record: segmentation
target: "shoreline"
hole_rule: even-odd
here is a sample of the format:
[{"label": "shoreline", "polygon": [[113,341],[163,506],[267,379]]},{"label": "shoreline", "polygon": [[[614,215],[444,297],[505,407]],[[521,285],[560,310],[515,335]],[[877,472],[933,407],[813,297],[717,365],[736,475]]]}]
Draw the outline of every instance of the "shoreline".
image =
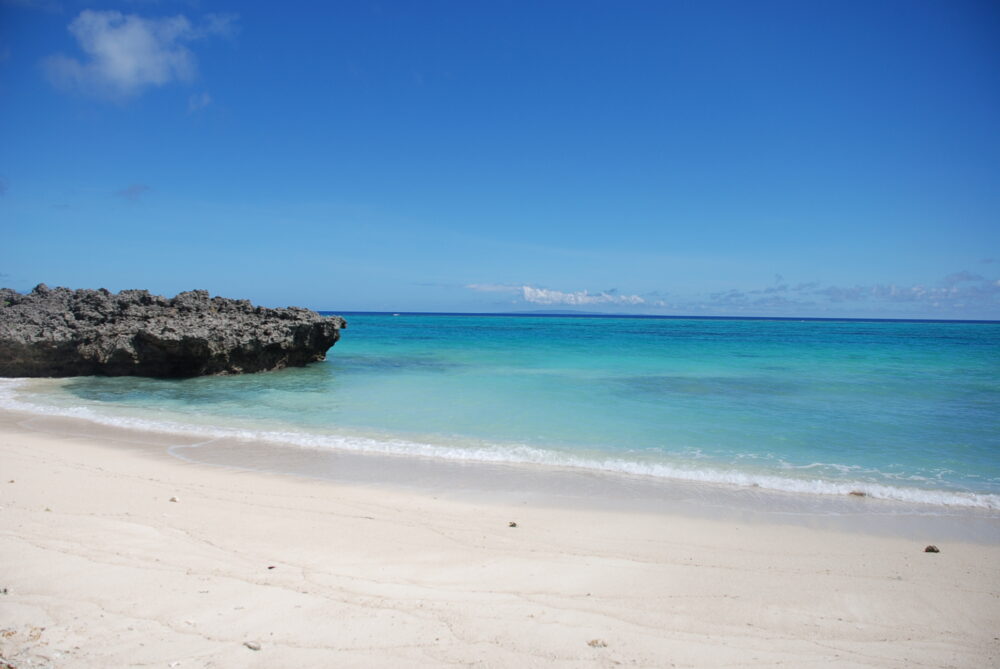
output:
[{"label": "shoreline", "polygon": [[467,461],[422,456],[309,447],[248,439],[209,438],[186,432],[172,432],[116,426],[84,419],[0,409],[0,423],[16,422],[20,427],[39,433],[103,441],[158,457],[169,457],[192,464],[265,475],[285,475],[338,485],[358,485],[469,502],[485,502],[614,511],[624,513],[667,514],[703,519],[791,525],[921,540],[952,540],[1000,546],[1000,514],[996,510],[905,502],[864,496],[803,493],[710,482],[680,480],[553,465]]},{"label": "shoreline", "polygon": [[131,448],[100,437],[39,432],[18,424],[33,418],[0,413],[0,543],[0,568],[8,594],[0,595],[0,657],[16,666],[331,666],[434,666],[480,662],[490,666],[753,666],[778,664],[869,667],[990,666],[1000,658],[1000,642],[993,634],[1000,621],[1000,545],[934,539],[942,553],[923,553],[924,540],[763,520],[754,514],[702,517],[663,510],[653,513],[548,503],[525,495],[449,495],[369,482],[349,483],[191,463],[167,456],[163,434]]},{"label": "shoreline", "polygon": [[[25,413],[42,422],[84,425],[68,429],[70,433],[95,434],[105,438],[142,442],[152,435],[168,435],[177,442],[176,455],[204,463],[228,465],[254,470],[313,475],[317,471],[325,472],[322,477],[348,481],[359,476],[373,483],[410,483],[413,466],[419,469],[437,485],[452,485],[456,476],[467,478],[468,488],[480,492],[496,492],[488,479],[536,479],[532,486],[546,492],[555,479],[574,473],[581,479],[611,482],[595,494],[614,497],[635,497],[675,499],[681,491],[698,500],[698,505],[722,505],[795,514],[845,515],[867,514],[906,516],[953,516],[983,521],[1000,520],[1000,494],[946,488],[921,488],[885,482],[796,477],[765,470],[726,469],[718,464],[695,465],[630,459],[611,453],[570,453],[527,446],[513,446],[513,454],[500,444],[467,445],[366,433],[330,433],[261,425],[253,429],[239,423],[185,422],[183,417],[154,418],[101,415],[88,408],[35,405],[18,397],[18,388],[39,381],[35,379],[13,379],[0,386],[0,412]],[[385,479],[371,473],[372,462],[380,462],[393,474]],[[285,459],[312,461],[289,471]],[[989,541],[1000,543],[1000,523],[991,530]],[[347,469],[349,477],[339,475],[333,468]],[[632,507],[644,511],[648,505]],[[522,483],[510,484],[520,490]],[[469,473],[480,469],[481,476]]]}]

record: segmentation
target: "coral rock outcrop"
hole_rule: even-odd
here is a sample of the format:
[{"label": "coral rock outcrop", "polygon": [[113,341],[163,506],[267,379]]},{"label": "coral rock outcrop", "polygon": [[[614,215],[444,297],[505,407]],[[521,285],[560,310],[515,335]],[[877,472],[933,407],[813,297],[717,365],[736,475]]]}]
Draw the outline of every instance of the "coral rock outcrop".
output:
[{"label": "coral rock outcrop", "polygon": [[168,299],[143,290],[125,290],[115,294],[104,289],[90,290],[51,289],[41,284],[25,295],[10,289],[0,289],[0,377],[55,377],[91,375],[168,377],[174,378],[267,371],[323,360],[329,348],[337,342],[346,322],[338,316],[323,316],[311,310],[295,307],[273,309],[253,306],[249,301],[212,297],[204,290],[187,291]]}]

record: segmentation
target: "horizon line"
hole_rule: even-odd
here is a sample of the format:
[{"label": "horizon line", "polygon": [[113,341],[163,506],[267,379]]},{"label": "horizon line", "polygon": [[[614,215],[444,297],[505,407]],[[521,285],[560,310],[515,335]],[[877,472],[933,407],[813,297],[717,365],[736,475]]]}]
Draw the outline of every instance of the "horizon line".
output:
[{"label": "horizon line", "polygon": [[381,311],[316,309],[317,313],[340,315],[344,314],[400,316],[472,316],[582,318],[623,318],[679,320],[762,320],[785,321],[811,321],[890,322],[937,323],[1000,324],[1000,319],[923,318],[865,317],[852,317],[768,316],[732,315],[676,315],[580,312],[548,312],[544,311],[484,312],[416,311]]}]

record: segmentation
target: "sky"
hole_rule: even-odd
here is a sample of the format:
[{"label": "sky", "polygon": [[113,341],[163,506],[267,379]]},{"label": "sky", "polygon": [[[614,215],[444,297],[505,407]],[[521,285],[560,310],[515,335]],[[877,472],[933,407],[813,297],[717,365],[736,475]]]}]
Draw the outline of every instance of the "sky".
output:
[{"label": "sky", "polygon": [[551,310],[674,315],[1000,319],[1000,3],[957,0],[667,1],[613,0],[304,2],[0,0],[0,284],[25,292],[38,283],[76,288],[141,289],[168,295],[195,288],[268,306],[299,305],[321,310],[506,312]]}]

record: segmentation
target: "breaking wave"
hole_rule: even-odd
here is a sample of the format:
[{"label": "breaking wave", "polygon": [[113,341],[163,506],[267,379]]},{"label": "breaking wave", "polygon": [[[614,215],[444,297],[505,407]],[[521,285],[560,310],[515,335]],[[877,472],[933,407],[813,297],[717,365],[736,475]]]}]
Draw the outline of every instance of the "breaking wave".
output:
[{"label": "breaking wave", "polygon": [[[580,469],[660,479],[764,489],[791,493],[840,496],[861,493],[871,498],[940,506],[1000,510],[1000,495],[934,488],[920,488],[849,479],[812,478],[732,468],[680,464],[659,460],[602,456],[593,452],[583,455],[555,449],[540,448],[521,444],[508,444],[466,440],[453,443],[433,443],[390,437],[377,437],[291,430],[249,429],[237,426],[201,425],[177,421],[108,414],[83,406],[61,407],[30,402],[17,389],[27,380],[21,379],[0,380],[0,407],[39,415],[67,417],[113,427],[160,433],[183,435],[205,439],[229,439],[260,442],[314,449],[332,449],[358,453],[433,458],[474,463],[529,465]],[[782,471],[806,471],[818,468],[842,472],[846,475],[859,468],[835,463],[814,463],[809,465],[782,467]]]}]

